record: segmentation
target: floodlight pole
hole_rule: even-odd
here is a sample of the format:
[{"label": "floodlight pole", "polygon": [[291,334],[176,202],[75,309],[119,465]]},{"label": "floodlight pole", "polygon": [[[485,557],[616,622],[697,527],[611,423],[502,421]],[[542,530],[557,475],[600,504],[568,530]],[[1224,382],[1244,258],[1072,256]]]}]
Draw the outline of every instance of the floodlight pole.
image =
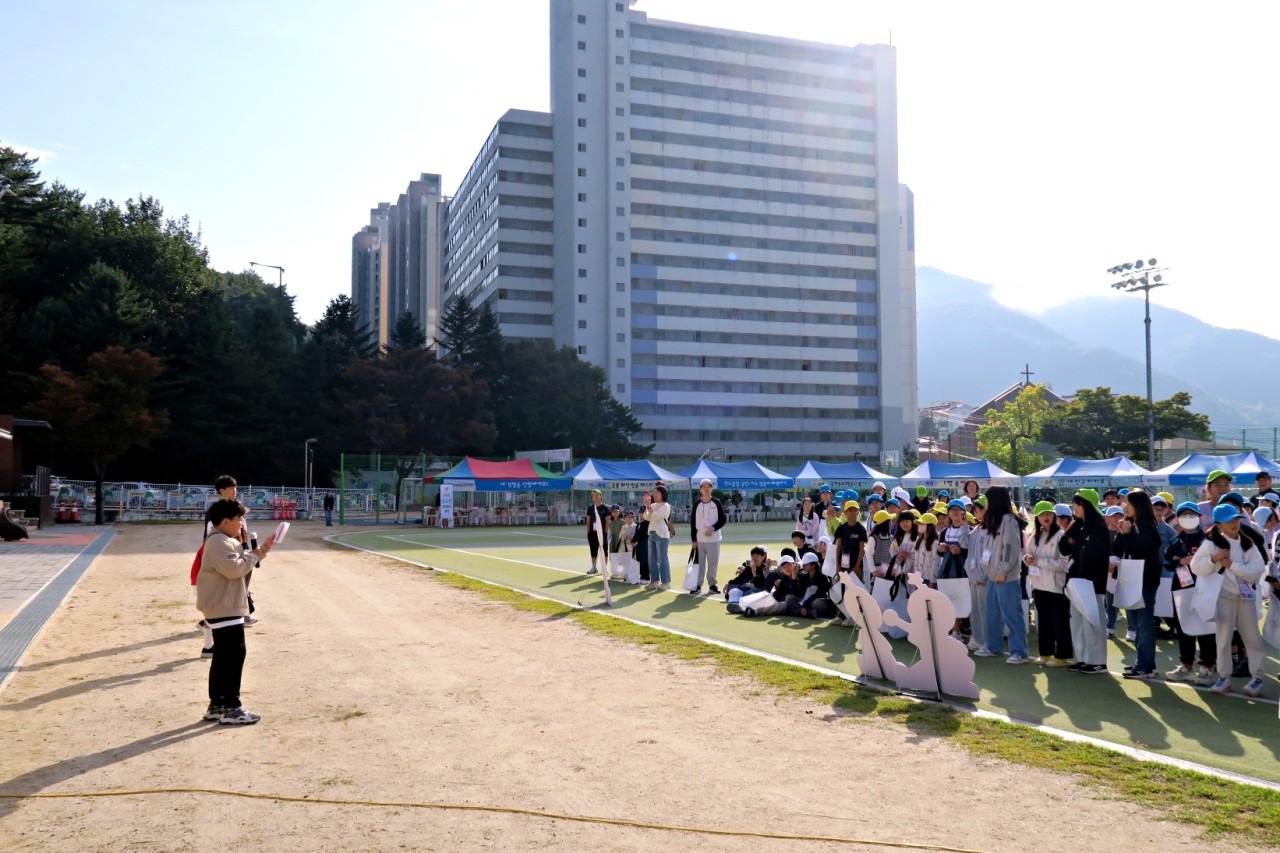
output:
[{"label": "floodlight pole", "polygon": [[1108,270],[1108,274],[1130,276],[1125,279],[1112,283],[1112,288],[1130,293],[1141,290],[1144,294],[1144,311],[1148,441],[1148,465],[1154,469],[1156,464],[1155,455],[1155,424],[1153,390],[1152,341],[1151,329],[1150,292],[1154,288],[1166,285],[1161,274],[1165,269],[1156,266],[1157,260],[1153,258],[1146,262],[1140,260],[1115,266]]}]

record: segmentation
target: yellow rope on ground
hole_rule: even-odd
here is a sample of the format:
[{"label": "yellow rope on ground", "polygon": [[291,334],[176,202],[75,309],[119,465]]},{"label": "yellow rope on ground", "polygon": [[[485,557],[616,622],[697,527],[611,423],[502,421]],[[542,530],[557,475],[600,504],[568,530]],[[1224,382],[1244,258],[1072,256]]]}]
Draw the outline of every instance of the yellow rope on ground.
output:
[{"label": "yellow rope on ground", "polygon": [[390,808],[405,808],[498,813],[572,822],[601,824],[633,828],[706,835],[746,837],[776,840],[824,842],[952,853],[981,853],[976,851],[946,846],[838,837],[798,835],[669,825],[602,817],[568,815],[521,808],[447,803],[391,802],[288,796],[204,788],[156,788],[119,791],[16,794],[0,792],[0,799],[68,799],[180,794],[203,794],[285,802]]}]

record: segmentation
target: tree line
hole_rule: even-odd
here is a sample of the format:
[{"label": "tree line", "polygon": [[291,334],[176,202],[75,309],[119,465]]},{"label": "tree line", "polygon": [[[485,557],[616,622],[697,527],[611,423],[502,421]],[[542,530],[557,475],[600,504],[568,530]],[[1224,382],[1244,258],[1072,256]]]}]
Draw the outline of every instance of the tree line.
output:
[{"label": "tree line", "polygon": [[605,371],[546,341],[504,340],[492,311],[459,298],[445,308],[439,341],[427,341],[413,316],[398,317],[388,346],[379,348],[370,330],[358,327],[356,307],[345,294],[332,299],[314,325],[300,321],[288,290],[265,282],[255,273],[217,271],[187,217],[170,217],[154,197],[87,203],[82,192],[41,178],[36,159],[0,145],[0,336],[6,355],[0,370],[0,411],[49,420],[54,432],[28,445],[27,462],[45,462],[65,476],[201,483],[229,470],[245,481],[297,483],[302,479],[298,452],[306,438],[317,437],[317,484],[337,467],[339,452],[508,456],[521,448],[572,447],[578,456],[635,457],[651,449],[631,442],[642,424],[610,394]]}]

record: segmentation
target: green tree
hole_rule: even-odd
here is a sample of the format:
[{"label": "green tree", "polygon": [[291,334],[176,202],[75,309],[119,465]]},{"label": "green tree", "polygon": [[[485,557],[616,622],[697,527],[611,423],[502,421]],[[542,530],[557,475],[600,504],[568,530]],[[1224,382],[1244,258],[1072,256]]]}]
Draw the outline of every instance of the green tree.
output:
[{"label": "green tree", "polygon": [[1045,458],[1034,450],[1034,446],[1041,443],[1044,420],[1051,407],[1045,398],[1043,385],[1028,385],[1001,410],[991,409],[986,412],[986,422],[977,431],[978,450],[983,458],[1012,473],[1020,475],[1034,471],[1044,466]]},{"label": "green tree", "polygon": [[464,293],[453,298],[445,308],[439,324],[439,332],[435,342],[444,355],[481,370],[492,367],[501,359],[503,339],[497,319],[487,303],[476,307]]},{"label": "green tree", "polygon": [[396,320],[390,336],[389,347],[404,349],[418,349],[425,348],[427,341],[425,333],[415,317],[411,312],[405,310]]},{"label": "green tree", "polygon": [[[1045,420],[1042,438],[1066,456],[1080,458],[1111,458],[1124,454],[1151,465],[1147,457],[1148,430],[1147,421],[1148,408],[1145,398],[1135,395],[1114,395],[1109,387],[1078,390],[1075,399],[1069,403],[1055,408]],[[1191,397],[1187,392],[1178,392],[1166,399],[1154,401],[1156,441],[1177,437],[1207,438],[1209,434],[1209,417],[1190,411]]]},{"label": "green tree", "polygon": [[[168,412],[151,407],[150,400],[153,382],[164,370],[160,360],[140,350],[126,350],[120,347],[109,347],[88,357],[88,373],[79,377],[56,365],[46,364],[41,367],[38,382],[41,395],[33,409],[53,424],[57,443],[71,452],[87,456],[93,470],[97,495],[101,495],[107,467],[132,447],[145,447],[168,428]],[[99,499],[95,509],[95,524],[103,524],[103,505]]]},{"label": "green tree", "polygon": [[506,342],[501,361],[501,374],[494,389],[494,409],[498,427],[497,453],[505,455],[527,449],[572,447],[578,456],[590,455],[608,458],[633,458],[646,455],[653,447],[635,443],[630,439],[643,428],[629,408],[619,403],[609,390],[604,370],[580,359],[569,347],[555,348],[547,341],[520,339]]}]

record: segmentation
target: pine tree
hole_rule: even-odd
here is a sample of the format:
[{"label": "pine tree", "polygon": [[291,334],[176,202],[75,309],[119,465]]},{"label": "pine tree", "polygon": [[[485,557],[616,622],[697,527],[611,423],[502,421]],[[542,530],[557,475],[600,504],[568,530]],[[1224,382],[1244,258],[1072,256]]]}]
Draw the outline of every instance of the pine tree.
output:
[{"label": "pine tree", "polygon": [[421,349],[426,347],[427,341],[425,333],[412,313],[406,310],[397,318],[391,334],[389,348],[408,349]]}]

